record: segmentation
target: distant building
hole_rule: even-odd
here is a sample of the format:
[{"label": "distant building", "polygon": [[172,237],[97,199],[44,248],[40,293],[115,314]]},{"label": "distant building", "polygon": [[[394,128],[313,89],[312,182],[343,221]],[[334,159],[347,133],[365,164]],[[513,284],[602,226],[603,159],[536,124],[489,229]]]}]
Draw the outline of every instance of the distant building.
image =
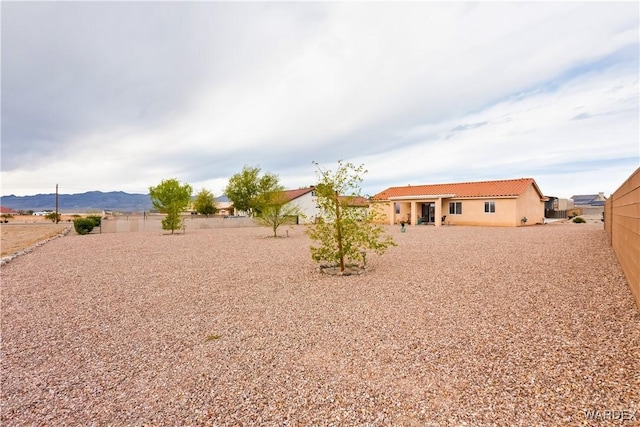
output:
[{"label": "distant building", "polygon": [[597,194],[587,195],[575,195],[570,198],[572,199],[575,207],[581,208],[584,215],[602,215],[604,211],[604,206],[607,199],[603,194],[605,193],[601,192]]},{"label": "distant building", "polygon": [[[314,223],[320,218],[322,213],[317,203],[315,186],[311,186],[292,190],[285,190],[284,195],[288,202],[296,205],[301,213],[298,219],[298,223]],[[356,208],[368,210],[369,206],[369,200],[361,196],[354,197],[344,196],[340,196],[341,203],[346,201],[349,208]]]},{"label": "distant building", "polygon": [[233,216],[235,211],[232,203],[226,195],[223,195],[215,198],[215,205],[217,209],[217,215],[228,216]]},{"label": "distant building", "polygon": [[568,199],[560,198],[553,196],[547,196],[547,201],[545,201],[545,218],[556,219],[560,219],[567,218],[569,213],[574,207],[574,203],[572,199]]},{"label": "distant building", "polygon": [[575,206],[579,207],[582,206],[590,206],[595,207],[604,206],[607,199],[603,194],[605,193],[601,192],[596,195],[575,195],[571,197],[572,200]]}]

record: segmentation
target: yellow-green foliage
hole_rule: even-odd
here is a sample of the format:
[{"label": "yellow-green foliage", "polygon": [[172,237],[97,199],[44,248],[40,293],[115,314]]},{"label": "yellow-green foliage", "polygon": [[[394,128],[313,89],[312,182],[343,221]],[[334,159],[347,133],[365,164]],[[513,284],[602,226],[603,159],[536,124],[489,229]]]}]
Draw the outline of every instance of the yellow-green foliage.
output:
[{"label": "yellow-green foliage", "polygon": [[316,187],[317,204],[321,211],[321,220],[309,227],[308,232],[311,239],[316,241],[319,245],[311,247],[312,258],[318,262],[325,261],[341,265],[339,270],[344,271],[346,262],[356,262],[363,261],[363,254],[367,250],[371,250],[380,255],[384,253],[388,247],[397,245],[390,236],[385,234],[383,228],[379,225],[374,224],[377,210],[369,210],[364,207],[354,206],[353,200],[360,195],[361,174],[367,173],[363,165],[357,167],[350,163],[343,163],[339,160],[336,172],[322,170],[317,163],[319,181]]}]

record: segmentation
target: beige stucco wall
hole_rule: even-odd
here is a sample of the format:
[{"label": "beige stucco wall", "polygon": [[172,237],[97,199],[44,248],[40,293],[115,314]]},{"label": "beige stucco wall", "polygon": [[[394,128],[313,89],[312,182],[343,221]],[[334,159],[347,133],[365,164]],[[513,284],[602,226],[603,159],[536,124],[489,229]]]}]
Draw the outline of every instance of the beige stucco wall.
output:
[{"label": "beige stucco wall", "polygon": [[[416,217],[421,217],[421,207],[423,203],[440,203],[441,209],[441,215],[437,215],[436,222],[441,216],[446,215],[445,224],[450,225],[499,226],[526,226],[544,223],[544,202],[540,200],[540,195],[532,185],[520,197],[463,199],[434,199],[382,202],[374,202],[371,207],[381,213],[379,222],[388,224],[393,222],[397,224],[412,217],[411,206],[415,202]],[[449,214],[449,202],[462,202],[462,214]],[[485,201],[493,201],[495,205],[495,213],[484,213]],[[400,212],[394,215],[394,203],[399,203]],[[528,218],[526,224],[521,221],[524,217]]]},{"label": "beige stucco wall", "polygon": [[[445,220],[445,224],[452,225],[464,225],[505,226],[511,226],[520,225],[515,223],[516,199],[510,198],[484,198],[482,199],[447,199],[443,201],[443,215],[447,215]],[[462,215],[449,213],[449,202],[462,202]],[[484,207],[485,201],[495,201],[495,213],[484,213]]]},{"label": "beige stucco wall", "polygon": [[524,217],[528,218],[526,225],[544,224],[544,201],[540,201],[540,196],[533,186],[529,186],[525,192],[518,198],[516,218],[518,222]]},{"label": "beige stucco wall", "polygon": [[382,223],[386,224],[389,223],[389,202],[385,201],[381,202],[377,201],[375,202],[371,202],[369,206],[370,209],[377,217],[375,221],[377,223]]}]

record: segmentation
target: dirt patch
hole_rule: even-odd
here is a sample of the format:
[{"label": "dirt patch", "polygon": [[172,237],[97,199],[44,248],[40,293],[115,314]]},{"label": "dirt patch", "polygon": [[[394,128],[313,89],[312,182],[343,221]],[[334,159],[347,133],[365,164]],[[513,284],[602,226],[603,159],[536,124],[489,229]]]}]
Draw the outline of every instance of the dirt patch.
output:
[{"label": "dirt patch", "polygon": [[66,228],[71,227],[69,223],[64,222],[56,224],[51,222],[44,222],[38,221],[31,223],[11,223],[1,224],[0,228],[1,232],[1,255],[3,257],[15,253],[28,248],[39,242],[46,240],[61,233]]}]

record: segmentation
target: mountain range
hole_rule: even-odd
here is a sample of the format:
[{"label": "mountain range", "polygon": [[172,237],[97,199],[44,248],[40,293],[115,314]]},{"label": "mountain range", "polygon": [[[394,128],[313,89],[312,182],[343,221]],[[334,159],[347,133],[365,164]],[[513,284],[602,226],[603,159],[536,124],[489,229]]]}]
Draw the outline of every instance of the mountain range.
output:
[{"label": "mountain range", "polygon": [[[119,191],[109,192],[91,191],[86,193],[74,194],[58,194],[58,211],[62,213],[76,213],[108,210],[120,212],[138,212],[149,211],[153,208],[149,194],[132,194]],[[17,210],[32,211],[55,210],[56,206],[55,193],[49,194],[41,194],[29,196],[18,196],[12,195],[0,197],[0,206]]]}]

